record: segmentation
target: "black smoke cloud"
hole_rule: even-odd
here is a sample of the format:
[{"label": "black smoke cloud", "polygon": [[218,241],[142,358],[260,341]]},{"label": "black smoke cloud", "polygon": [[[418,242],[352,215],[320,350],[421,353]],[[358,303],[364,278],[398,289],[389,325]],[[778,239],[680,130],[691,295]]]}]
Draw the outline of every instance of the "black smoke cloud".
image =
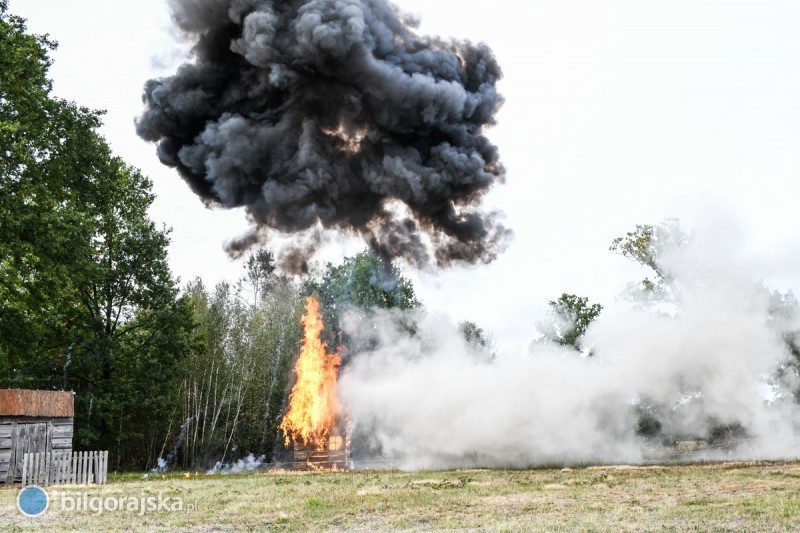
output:
[{"label": "black smoke cloud", "polygon": [[141,138],[158,143],[158,156],[163,163],[176,168],[194,191],[209,205],[245,208],[255,227],[228,247],[230,253],[238,255],[273,231],[294,235],[297,246],[287,254],[290,269],[299,269],[315,247],[319,226],[363,237],[375,252],[387,259],[402,258],[416,265],[489,262],[501,251],[510,232],[498,222],[499,214],[480,209],[482,196],[505,175],[495,146],[484,136],[483,127],[491,125],[502,100],[495,88],[502,71],[488,46],[416,35],[416,23],[384,0],[172,0],[173,20],[194,45],[192,59],[170,77],[147,81],[144,92],[145,111],[136,123]]}]

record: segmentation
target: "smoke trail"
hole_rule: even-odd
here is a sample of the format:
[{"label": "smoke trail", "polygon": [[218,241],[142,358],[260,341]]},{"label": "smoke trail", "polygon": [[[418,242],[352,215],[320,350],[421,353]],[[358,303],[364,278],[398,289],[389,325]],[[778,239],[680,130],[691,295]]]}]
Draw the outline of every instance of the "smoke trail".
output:
[{"label": "smoke trail", "polygon": [[[686,247],[666,255],[665,263],[682,284],[680,307],[675,313],[656,312],[622,301],[609,303],[598,321],[589,328],[587,339],[596,356],[584,359],[573,350],[544,344],[530,354],[506,352],[490,363],[471,352],[456,326],[441,317],[418,315],[413,336],[402,322],[409,318],[393,311],[376,314],[377,327],[353,319],[346,326],[351,335],[369,339],[373,348],[352,356],[349,365],[341,370],[340,391],[362,448],[391,457],[407,469],[476,466],[515,466],[593,462],[638,462],[674,452],[676,442],[691,441],[706,449],[692,458],[786,458],[800,456],[800,411],[792,393],[797,390],[797,377],[787,333],[800,331],[799,312],[777,313],[774,295],[745,275],[735,253],[736,240],[707,234]],[[657,419],[657,427],[647,436],[639,428],[643,411]],[[733,436],[739,445],[715,448],[714,441],[728,440]]]},{"label": "smoke trail", "polygon": [[[175,24],[194,42],[193,61],[180,67],[172,77],[147,81],[144,93],[145,110],[136,125],[142,139],[157,142],[160,161],[177,169],[190,186],[206,203],[226,207],[244,206],[255,227],[228,247],[234,255],[265,239],[269,229],[302,237],[315,226],[361,236],[379,255],[387,259],[403,258],[414,265],[489,262],[500,252],[509,233],[498,221],[498,213],[481,211],[480,201],[491,185],[505,178],[496,147],[483,135],[483,127],[491,125],[502,100],[494,87],[502,72],[488,46],[421,36],[413,32],[417,24],[385,0],[314,0],[287,2],[268,0],[170,0]],[[297,271],[319,243],[300,244],[283,266]]]}]

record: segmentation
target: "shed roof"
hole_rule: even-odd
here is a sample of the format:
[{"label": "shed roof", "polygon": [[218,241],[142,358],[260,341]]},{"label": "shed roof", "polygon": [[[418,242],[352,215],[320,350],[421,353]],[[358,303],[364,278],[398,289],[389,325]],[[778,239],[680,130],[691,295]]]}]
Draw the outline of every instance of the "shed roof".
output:
[{"label": "shed roof", "polygon": [[74,393],[70,392],[15,389],[0,389],[0,416],[52,417],[74,417]]}]

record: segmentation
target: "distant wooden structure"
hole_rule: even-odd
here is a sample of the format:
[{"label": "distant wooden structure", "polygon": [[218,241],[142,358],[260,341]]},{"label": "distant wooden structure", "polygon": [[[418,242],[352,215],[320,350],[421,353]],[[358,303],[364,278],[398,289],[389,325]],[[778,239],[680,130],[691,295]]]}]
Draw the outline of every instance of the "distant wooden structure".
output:
[{"label": "distant wooden structure", "polygon": [[24,454],[72,453],[74,410],[74,392],[65,392],[13,389],[0,389],[0,482],[7,483],[22,482]]}]

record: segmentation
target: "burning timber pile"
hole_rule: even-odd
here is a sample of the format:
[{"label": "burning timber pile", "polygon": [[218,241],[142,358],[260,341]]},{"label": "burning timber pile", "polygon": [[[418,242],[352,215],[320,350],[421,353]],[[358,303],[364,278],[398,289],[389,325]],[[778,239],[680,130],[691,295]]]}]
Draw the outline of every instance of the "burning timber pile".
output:
[{"label": "burning timber pile", "polygon": [[320,339],[324,326],[319,310],[319,302],[315,297],[308,297],[306,303],[306,312],[302,320],[304,327],[304,336],[300,355],[294,369],[297,378],[289,398],[289,407],[280,426],[287,448],[292,449],[294,466],[299,468],[326,469],[346,468],[348,463],[348,441],[344,416],[335,390],[341,359],[338,351],[329,354],[327,344]]}]

